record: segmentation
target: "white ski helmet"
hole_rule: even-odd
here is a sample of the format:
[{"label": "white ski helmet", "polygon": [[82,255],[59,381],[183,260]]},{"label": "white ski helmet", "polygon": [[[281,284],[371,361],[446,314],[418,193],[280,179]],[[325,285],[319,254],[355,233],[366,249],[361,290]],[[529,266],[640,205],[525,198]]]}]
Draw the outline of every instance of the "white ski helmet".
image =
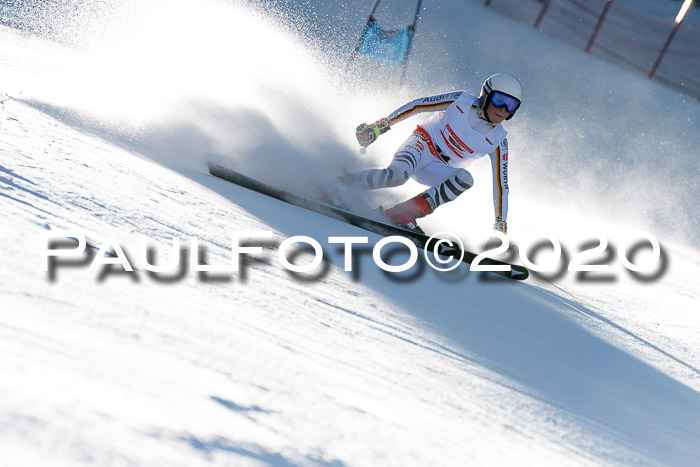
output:
[{"label": "white ski helmet", "polygon": [[477,107],[479,117],[491,123],[486,112],[489,104],[492,103],[497,107],[505,106],[510,113],[505,120],[511,119],[519,107],[522,100],[523,91],[521,83],[512,75],[503,73],[497,73],[487,78],[482,85]]}]

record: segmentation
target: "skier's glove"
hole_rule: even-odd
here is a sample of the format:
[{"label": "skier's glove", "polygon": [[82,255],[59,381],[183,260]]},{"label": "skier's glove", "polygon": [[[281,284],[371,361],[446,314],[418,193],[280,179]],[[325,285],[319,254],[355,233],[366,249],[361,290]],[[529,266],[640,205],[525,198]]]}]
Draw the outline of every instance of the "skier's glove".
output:
[{"label": "skier's glove", "polygon": [[494,225],[493,230],[499,231],[505,234],[507,234],[507,225],[506,221],[504,221],[499,217],[497,217]]},{"label": "skier's glove", "polygon": [[386,132],[390,129],[388,119],[384,118],[374,123],[368,124],[360,124],[356,129],[356,136],[359,143],[362,147],[366,147],[373,143],[377,139],[379,135]]}]

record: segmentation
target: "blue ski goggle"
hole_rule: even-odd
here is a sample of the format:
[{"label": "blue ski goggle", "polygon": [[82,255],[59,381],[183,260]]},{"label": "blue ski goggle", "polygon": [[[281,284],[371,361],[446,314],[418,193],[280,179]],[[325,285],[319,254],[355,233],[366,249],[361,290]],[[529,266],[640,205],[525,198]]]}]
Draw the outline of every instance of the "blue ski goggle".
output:
[{"label": "blue ski goggle", "polygon": [[517,109],[520,104],[519,100],[509,95],[496,91],[492,93],[491,102],[496,108],[502,107],[506,107],[509,112],[513,112]]}]

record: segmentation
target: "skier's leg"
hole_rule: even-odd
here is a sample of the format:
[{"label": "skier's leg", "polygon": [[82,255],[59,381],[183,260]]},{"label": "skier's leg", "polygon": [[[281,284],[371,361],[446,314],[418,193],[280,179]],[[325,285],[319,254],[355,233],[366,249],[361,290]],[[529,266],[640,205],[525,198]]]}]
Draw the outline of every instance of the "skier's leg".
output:
[{"label": "skier's leg", "polygon": [[395,158],[389,166],[383,169],[370,169],[358,173],[352,174],[354,181],[364,188],[371,190],[381,188],[387,188],[400,186],[410,178],[412,171],[410,165],[403,161]]},{"label": "skier's leg", "polygon": [[439,162],[435,163],[432,162],[414,174],[414,178],[419,182],[424,184],[435,183],[429,189],[414,197],[382,212],[382,215],[394,223],[416,227],[416,219],[423,217],[431,213],[441,205],[455,199],[473,185],[473,178],[469,172],[462,168],[458,169],[452,168]]},{"label": "skier's leg", "polygon": [[414,173],[414,178],[420,183],[431,186],[423,194],[430,198],[430,203],[433,211],[442,204],[455,200],[460,195],[473,186],[474,182],[472,175],[466,169],[462,168],[456,169],[437,162],[431,162]]},{"label": "skier's leg", "polygon": [[367,170],[357,173],[351,174],[352,182],[356,183],[366,189],[372,190],[380,188],[395,187],[402,185],[412,176],[421,159],[422,153],[422,148],[426,145],[416,144],[420,136],[416,134],[412,134],[404,143],[395,154],[392,161],[389,166],[383,169],[373,169]]}]

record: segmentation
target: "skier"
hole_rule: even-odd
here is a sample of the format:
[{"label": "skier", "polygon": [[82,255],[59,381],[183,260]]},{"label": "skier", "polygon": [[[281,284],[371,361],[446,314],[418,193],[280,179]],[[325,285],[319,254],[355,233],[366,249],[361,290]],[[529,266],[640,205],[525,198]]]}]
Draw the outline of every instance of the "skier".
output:
[{"label": "skier", "polygon": [[473,185],[473,177],[464,167],[477,158],[489,155],[493,172],[493,193],[495,217],[494,229],[506,233],[507,229],[506,219],[508,203],[508,146],[506,132],[501,123],[512,118],[522,102],[522,86],[516,78],[508,74],[499,73],[491,76],[483,82],[479,97],[460,91],[417,99],[402,106],[387,117],[370,124],[360,124],[355,131],[360,146],[366,147],[397,123],[415,114],[425,112],[438,112],[425,123],[419,125],[398,150],[387,168],[366,170],[358,173],[350,174],[351,181],[367,189],[401,186],[411,177],[419,183],[430,186],[425,192],[387,209],[381,210],[381,214],[392,223],[420,231],[415,220],[431,213],[439,206],[455,199]]}]

